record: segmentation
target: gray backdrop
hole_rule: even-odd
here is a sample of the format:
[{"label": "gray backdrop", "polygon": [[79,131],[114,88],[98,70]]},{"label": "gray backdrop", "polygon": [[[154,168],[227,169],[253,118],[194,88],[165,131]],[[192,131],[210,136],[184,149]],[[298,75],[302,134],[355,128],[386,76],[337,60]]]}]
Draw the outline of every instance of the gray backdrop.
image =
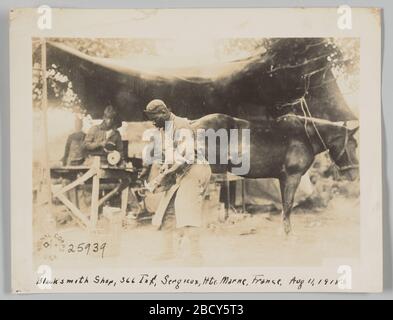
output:
[{"label": "gray backdrop", "polygon": [[[0,74],[1,140],[0,160],[1,168],[0,175],[1,181],[0,204],[1,217],[0,224],[0,299],[135,299],[268,299],[393,299],[392,262],[392,220],[390,216],[390,203],[389,199],[392,193],[389,187],[389,181],[393,181],[392,170],[388,165],[392,158],[393,140],[393,126],[388,124],[393,120],[393,97],[391,86],[393,82],[392,61],[393,0],[354,0],[338,1],[332,0],[324,1],[306,0],[302,1],[274,0],[265,1],[261,0],[173,0],[169,1],[149,0],[51,0],[45,1],[23,0],[0,0],[0,37],[2,44],[0,52]],[[9,41],[8,12],[10,8],[21,7],[37,7],[45,4],[53,7],[84,8],[169,8],[217,7],[334,7],[345,4],[355,7],[383,7],[383,72],[382,95],[383,117],[382,121],[383,147],[383,164],[384,228],[384,294],[351,294],[339,293],[335,294],[291,293],[273,294],[269,293],[183,294],[49,294],[14,296],[10,294],[10,277],[11,271],[10,260],[10,146],[9,119],[10,115],[9,102]]]}]

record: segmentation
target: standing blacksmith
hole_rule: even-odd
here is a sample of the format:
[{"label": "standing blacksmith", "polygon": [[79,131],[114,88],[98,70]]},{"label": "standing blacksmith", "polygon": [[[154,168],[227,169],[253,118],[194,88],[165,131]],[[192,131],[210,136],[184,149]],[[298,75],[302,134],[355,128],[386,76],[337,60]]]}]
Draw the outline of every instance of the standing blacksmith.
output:
[{"label": "standing blacksmith", "polygon": [[101,156],[101,161],[106,162],[107,153],[114,150],[119,152],[121,157],[123,156],[123,145],[120,133],[117,129],[121,126],[121,121],[120,121],[116,111],[113,106],[110,105],[105,108],[103,117],[103,121],[98,125],[92,126],[86,135],[84,145],[87,156],[91,156],[87,160],[87,164],[91,162],[91,157],[96,156]]},{"label": "standing blacksmith", "polygon": [[[157,210],[153,218],[153,225],[164,231],[164,251],[162,255],[163,260],[175,257],[175,252],[173,246],[175,229],[177,236],[177,244],[181,244],[182,240],[188,239],[191,261],[197,262],[201,262],[201,255],[199,245],[199,229],[202,225],[202,216],[204,196],[210,180],[211,174],[210,166],[203,158],[199,157],[197,163],[197,154],[194,143],[191,148],[194,148],[194,158],[190,161],[186,161],[186,157],[182,154],[174,161],[169,161],[165,159],[160,175],[154,180],[153,185],[162,187],[166,190],[161,199]],[[170,112],[165,104],[162,100],[155,99],[148,104],[145,111],[146,114],[156,127],[160,129],[162,136],[165,136],[164,129],[175,134],[181,129],[188,129],[194,142],[197,138],[187,119],[179,117]],[[166,143],[162,143],[162,149],[169,147]],[[174,149],[180,147],[175,142],[173,145]],[[162,152],[165,157],[165,150]],[[179,143],[189,143],[184,141]]]}]

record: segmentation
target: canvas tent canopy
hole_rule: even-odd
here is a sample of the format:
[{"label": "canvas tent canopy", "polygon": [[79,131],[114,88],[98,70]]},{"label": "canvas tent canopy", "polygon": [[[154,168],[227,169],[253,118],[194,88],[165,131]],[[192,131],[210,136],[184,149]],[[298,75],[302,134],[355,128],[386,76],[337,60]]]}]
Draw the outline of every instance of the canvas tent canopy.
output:
[{"label": "canvas tent canopy", "polygon": [[151,63],[143,65],[127,60],[93,57],[61,43],[51,41],[47,43],[47,66],[54,65],[72,81],[73,89],[81,100],[83,108],[94,118],[101,118],[106,105],[111,104],[117,108],[123,121],[144,121],[143,109],[151,99],[163,99],[176,115],[195,119],[211,113],[222,113],[250,120],[272,117],[288,111],[288,106],[295,112],[301,114],[301,109],[293,103],[304,95],[311,113],[314,117],[337,121],[357,120],[340,91],[331,69],[332,65],[329,61],[330,49],[324,39],[295,39],[274,39],[268,49],[263,52],[258,52],[244,59],[213,65],[208,65],[173,67],[158,66]]}]

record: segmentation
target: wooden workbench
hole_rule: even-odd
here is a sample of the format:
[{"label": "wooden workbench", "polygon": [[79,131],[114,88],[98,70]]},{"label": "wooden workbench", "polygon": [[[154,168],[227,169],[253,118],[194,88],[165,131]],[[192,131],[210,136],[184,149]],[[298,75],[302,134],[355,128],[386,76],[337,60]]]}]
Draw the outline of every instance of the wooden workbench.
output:
[{"label": "wooden workbench", "polygon": [[[99,209],[105,202],[121,191],[121,212],[124,217],[127,209],[129,189],[131,182],[137,178],[137,172],[135,168],[117,167],[106,165],[101,165],[100,157],[95,157],[91,166],[71,166],[55,167],[51,168],[51,177],[55,179],[58,178],[64,178],[72,182],[68,184],[60,187],[52,186],[52,191],[53,197],[57,198],[65,205],[84,227],[94,230],[98,221]],[[81,211],[77,203],[71,202],[67,196],[68,192],[72,191],[76,192],[77,188],[91,180],[92,190],[90,211],[89,215]],[[117,186],[106,195],[100,199],[100,190],[102,183],[109,183],[117,182]]]}]

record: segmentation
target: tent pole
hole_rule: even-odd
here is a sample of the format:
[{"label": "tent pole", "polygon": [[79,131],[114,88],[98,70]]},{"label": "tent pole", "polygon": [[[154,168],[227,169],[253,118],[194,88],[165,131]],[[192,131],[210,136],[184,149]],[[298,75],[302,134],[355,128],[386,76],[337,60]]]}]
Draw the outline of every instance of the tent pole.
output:
[{"label": "tent pole", "polygon": [[41,56],[42,74],[43,84],[41,105],[42,119],[43,123],[44,139],[44,146],[43,169],[43,176],[44,198],[48,199],[47,205],[48,213],[51,214],[52,212],[52,198],[51,187],[50,168],[49,164],[48,141],[48,125],[47,114],[48,104],[47,81],[47,59],[46,42],[45,38],[41,38]]}]

